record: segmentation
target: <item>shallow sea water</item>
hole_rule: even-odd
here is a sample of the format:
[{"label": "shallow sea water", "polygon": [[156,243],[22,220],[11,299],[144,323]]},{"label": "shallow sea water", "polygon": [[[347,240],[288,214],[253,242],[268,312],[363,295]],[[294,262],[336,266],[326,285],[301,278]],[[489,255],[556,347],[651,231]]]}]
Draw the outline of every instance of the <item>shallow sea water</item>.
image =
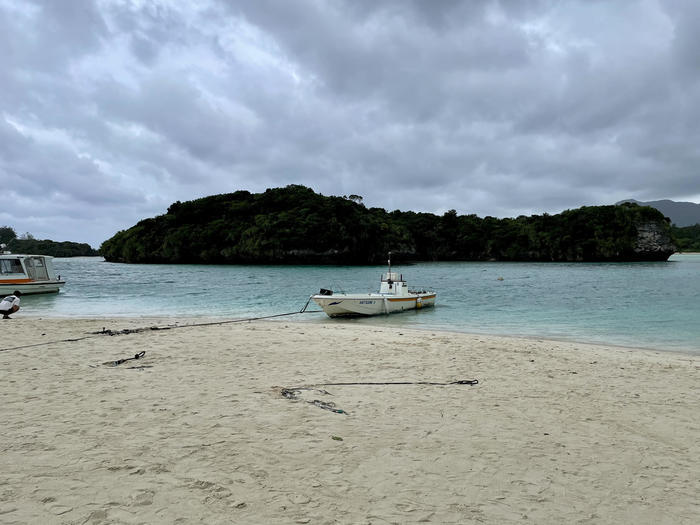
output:
[{"label": "shallow sea water", "polygon": [[[331,320],[321,313],[310,313],[281,319],[331,323],[351,323],[503,335],[530,336],[700,353],[700,254],[676,254],[667,262],[645,263],[514,263],[490,262],[424,263],[395,266],[394,270],[403,273],[410,287],[432,289],[438,292],[436,308],[364,319]],[[384,266],[301,266],[131,265],[105,262],[100,258],[56,258],[53,265],[68,283],[58,295],[26,296],[22,299],[23,312],[36,316],[63,317],[171,316],[185,320],[195,317],[248,318],[297,311],[303,307],[310,295],[325,287],[338,291],[377,291]]]}]

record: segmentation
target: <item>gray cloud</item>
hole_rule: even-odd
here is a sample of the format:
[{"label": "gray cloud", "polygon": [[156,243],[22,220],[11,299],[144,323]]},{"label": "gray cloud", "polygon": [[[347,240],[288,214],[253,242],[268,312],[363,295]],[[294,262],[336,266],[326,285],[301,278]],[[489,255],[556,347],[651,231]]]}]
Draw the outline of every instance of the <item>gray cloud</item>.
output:
[{"label": "gray cloud", "polygon": [[696,172],[700,155],[700,48],[696,30],[700,9],[694,0],[635,2],[454,0],[437,2],[348,0],[336,2],[207,0],[200,2],[38,0],[24,3],[0,2],[0,45],[4,50],[0,72],[0,175],[8,182],[0,222],[42,237],[90,242],[93,246],[141,219],[162,213],[171,202],[242,189],[253,191],[294,183],[305,184],[325,194],[360,194],[367,205],[441,213],[454,207],[460,213],[501,216],[560,211],[581,205],[610,203],[623,198],[700,200],[700,179]]}]

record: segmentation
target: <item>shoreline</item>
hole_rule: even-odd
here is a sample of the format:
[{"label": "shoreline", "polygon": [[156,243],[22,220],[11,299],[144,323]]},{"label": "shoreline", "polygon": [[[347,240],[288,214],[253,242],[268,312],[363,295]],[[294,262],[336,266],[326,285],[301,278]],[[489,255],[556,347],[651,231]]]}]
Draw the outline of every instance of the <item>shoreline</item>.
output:
[{"label": "shoreline", "polygon": [[[208,324],[230,324],[261,321],[266,322],[285,322],[314,325],[323,325],[327,323],[336,323],[340,326],[365,326],[369,328],[378,328],[415,330],[423,332],[436,332],[459,335],[520,339],[525,340],[548,341],[556,343],[565,343],[604,347],[638,351],[657,352],[695,356],[700,356],[700,348],[686,347],[681,345],[665,347],[647,346],[635,343],[623,344],[608,341],[579,339],[575,337],[568,338],[537,334],[497,333],[462,331],[446,328],[422,326],[386,326],[371,323],[363,324],[351,324],[353,320],[332,320],[325,317],[316,320],[288,319],[274,315],[251,318],[238,318],[222,317],[206,315],[202,316],[194,315],[189,316],[187,322],[178,321],[174,324],[198,326],[193,320],[202,320]],[[128,323],[132,323],[139,320],[168,323],[177,317],[169,316],[135,316],[131,315],[119,316],[83,316],[25,315],[23,319],[34,320],[44,320],[111,321],[122,320]],[[23,317],[14,317],[18,319]]]},{"label": "shoreline", "polygon": [[[700,425],[696,417],[700,396],[700,356],[575,343],[365,325],[258,321],[199,326],[178,323],[178,329],[140,331],[122,335],[90,335],[95,331],[145,328],[147,324],[176,324],[168,317],[56,319],[18,317],[6,323],[0,356],[0,416],[5,423],[0,466],[2,470],[0,512],[3,523],[299,523],[591,523],[694,523],[700,520],[700,465]],[[113,361],[131,357],[144,350],[145,356],[113,367]],[[474,378],[478,385],[449,384]],[[293,391],[295,399],[283,397],[284,388]]]}]

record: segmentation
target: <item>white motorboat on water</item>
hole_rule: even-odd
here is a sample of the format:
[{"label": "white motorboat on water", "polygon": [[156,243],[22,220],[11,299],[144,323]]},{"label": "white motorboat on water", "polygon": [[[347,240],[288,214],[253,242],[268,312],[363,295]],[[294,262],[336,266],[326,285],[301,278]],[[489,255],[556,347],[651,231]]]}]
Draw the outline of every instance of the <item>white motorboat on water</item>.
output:
[{"label": "white motorboat on water", "polygon": [[436,293],[432,291],[420,290],[409,290],[408,286],[402,275],[391,271],[391,263],[389,259],[389,270],[381,276],[380,289],[378,293],[335,293],[331,290],[321,289],[320,293],[312,296],[311,299],[320,306],[329,317],[354,316],[368,316],[393,313],[433,306],[436,299]]},{"label": "white motorboat on water", "polygon": [[51,256],[4,253],[0,252],[0,296],[11,294],[15,291],[19,291],[23,294],[53,293],[58,292],[65,282],[55,275]]}]

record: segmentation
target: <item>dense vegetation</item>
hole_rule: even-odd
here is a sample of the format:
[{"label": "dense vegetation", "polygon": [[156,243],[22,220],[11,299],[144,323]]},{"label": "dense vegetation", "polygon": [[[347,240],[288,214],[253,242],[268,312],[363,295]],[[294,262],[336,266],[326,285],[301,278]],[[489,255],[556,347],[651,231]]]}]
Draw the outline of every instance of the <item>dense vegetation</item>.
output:
[{"label": "dense vegetation", "polygon": [[58,257],[89,256],[95,256],[99,253],[86,243],[79,243],[67,241],[60,242],[49,240],[37,240],[30,233],[24,234],[22,238],[18,238],[14,229],[8,226],[2,226],[0,229],[0,244],[6,244],[6,249],[14,253],[37,254],[48,255]]},{"label": "dense vegetation", "polygon": [[480,218],[474,215],[459,215],[453,210],[441,215],[368,208],[361,204],[361,197],[326,197],[303,186],[293,185],[256,194],[243,191],[172,204],[164,215],[143,220],[128,230],[121,231],[102,244],[100,251],[108,261],[158,263],[303,263],[362,264],[384,262],[388,251],[392,251],[397,259],[406,260],[604,261],[613,260],[666,259],[673,249],[663,256],[636,253],[637,225],[650,222],[658,223],[665,233],[669,224],[657,210],[632,204],[617,206],[585,207],[555,215],[523,216],[513,219]]},{"label": "dense vegetation", "polygon": [[680,227],[672,226],[671,231],[676,241],[679,251],[688,252],[700,252],[700,224],[696,224],[696,225],[684,227]]}]

